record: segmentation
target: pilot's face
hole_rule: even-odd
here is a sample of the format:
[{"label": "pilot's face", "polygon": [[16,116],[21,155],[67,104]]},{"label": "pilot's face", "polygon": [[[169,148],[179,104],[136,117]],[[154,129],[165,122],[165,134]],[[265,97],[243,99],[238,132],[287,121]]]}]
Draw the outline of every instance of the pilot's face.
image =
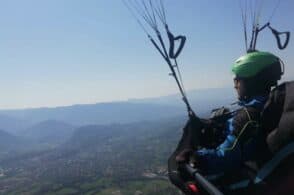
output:
[{"label": "pilot's face", "polygon": [[239,100],[244,99],[244,98],[246,94],[245,85],[245,81],[242,79],[235,77],[234,80],[234,88],[236,89],[238,96],[238,98]]}]

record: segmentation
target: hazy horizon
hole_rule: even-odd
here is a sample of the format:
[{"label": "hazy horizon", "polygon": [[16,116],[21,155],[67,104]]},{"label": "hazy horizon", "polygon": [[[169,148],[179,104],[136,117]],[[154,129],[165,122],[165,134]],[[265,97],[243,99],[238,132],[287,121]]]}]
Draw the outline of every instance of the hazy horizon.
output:
[{"label": "hazy horizon", "polygon": [[[171,91],[171,93],[159,96],[153,96],[141,98],[130,98],[118,100],[109,101],[95,102],[79,102],[71,104],[66,105],[66,104],[61,105],[49,106],[26,107],[8,108],[6,109],[0,108],[0,111],[6,111],[21,110],[40,109],[46,109],[67,107],[83,105],[103,104],[119,103],[123,102],[124,103],[142,101],[157,99],[164,98],[173,97],[177,97],[175,96],[181,97],[181,95],[179,92],[175,91],[173,94]],[[235,90],[233,88],[229,87],[224,87],[216,88],[213,87],[209,88],[203,88],[193,89],[186,91],[189,100],[189,94],[193,92],[197,94],[198,90],[200,92],[204,90],[204,91],[211,90],[213,91],[217,89],[232,90],[232,94],[236,93],[235,92]],[[180,97],[178,100],[178,104],[184,104],[181,99]]]}]

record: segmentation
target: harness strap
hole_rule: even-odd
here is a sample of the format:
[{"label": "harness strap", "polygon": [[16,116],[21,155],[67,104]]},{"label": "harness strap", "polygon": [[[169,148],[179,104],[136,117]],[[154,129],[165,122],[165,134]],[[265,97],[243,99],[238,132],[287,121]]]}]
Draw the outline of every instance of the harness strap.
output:
[{"label": "harness strap", "polygon": [[272,159],[261,168],[260,171],[258,171],[257,175],[254,181],[254,184],[260,183],[262,181],[279,165],[281,161],[291,154],[294,154],[294,142],[293,142],[289,144],[276,154],[273,159]]},{"label": "harness strap", "polygon": [[[289,144],[281,150],[268,162],[258,171],[256,176],[253,181],[254,184],[258,184],[262,182],[263,182],[264,179],[271,174],[276,167],[287,157],[292,154],[294,154],[294,142],[293,142]],[[231,184],[229,187],[229,189],[234,190],[241,188],[249,187],[247,186],[252,182],[248,179],[247,179]]]}]

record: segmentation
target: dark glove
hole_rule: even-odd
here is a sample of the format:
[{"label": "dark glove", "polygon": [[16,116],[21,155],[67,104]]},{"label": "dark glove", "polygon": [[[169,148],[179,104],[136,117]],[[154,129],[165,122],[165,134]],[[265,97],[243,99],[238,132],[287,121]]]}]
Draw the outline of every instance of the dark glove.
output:
[{"label": "dark glove", "polygon": [[193,154],[193,150],[191,149],[185,149],[181,151],[176,157],[176,161],[179,163],[188,163],[192,154]]},{"label": "dark glove", "polygon": [[221,118],[227,116],[225,115],[231,111],[229,109],[225,107],[220,107],[222,108],[217,108],[212,110],[211,113],[211,114],[210,118],[212,119],[216,119]]}]

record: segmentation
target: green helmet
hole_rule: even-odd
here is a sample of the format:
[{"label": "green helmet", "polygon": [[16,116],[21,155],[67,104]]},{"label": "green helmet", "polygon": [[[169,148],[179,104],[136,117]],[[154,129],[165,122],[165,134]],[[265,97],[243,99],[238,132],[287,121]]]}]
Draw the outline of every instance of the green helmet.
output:
[{"label": "green helmet", "polygon": [[[237,77],[244,78],[251,78],[256,76],[264,70],[269,68],[274,64],[279,64],[280,68],[280,59],[276,56],[268,52],[255,51],[253,52],[245,54],[247,55],[242,56],[233,64],[232,71]],[[282,74],[280,71],[278,74]]]}]

